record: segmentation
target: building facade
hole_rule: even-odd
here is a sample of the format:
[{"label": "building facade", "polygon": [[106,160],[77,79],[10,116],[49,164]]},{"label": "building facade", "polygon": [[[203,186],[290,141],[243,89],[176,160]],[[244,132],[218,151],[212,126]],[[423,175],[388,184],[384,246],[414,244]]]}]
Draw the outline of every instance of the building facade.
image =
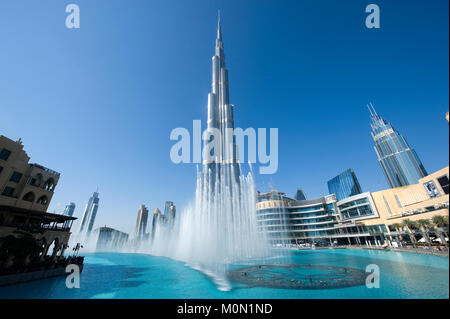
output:
[{"label": "building facade", "polygon": [[146,236],[147,225],[148,221],[148,214],[149,212],[145,205],[141,205],[139,209],[138,214],[136,225],[136,229],[135,233],[136,237],[140,238]]},{"label": "building facade", "polygon": [[449,213],[449,166],[422,178],[416,184],[373,192],[372,196],[380,218],[368,219],[363,222],[367,225],[383,222],[390,230],[395,231],[391,226],[397,224],[401,224],[406,218],[413,222],[422,219],[430,220],[433,216],[438,215],[448,217]]},{"label": "building facade", "polygon": [[305,200],[307,199],[306,195],[302,189],[298,189],[295,195],[294,199],[299,200]]},{"label": "building facade", "polygon": [[116,251],[122,249],[128,242],[129,236],[128,234],[109,227],[104,226],[99,228],[94,231],[98,236],[96,248],[96,251]]},{"label": "building facade", "polygon": [[328,186],[329,194],[335,194],[337,199],[341,200],[348,197],[362,193],[362,190],[358,180],[352,168],[345,171],[327,182]]},{"label": "building facade", "polygon": [[[418,180],[417,184],[387,189],[372,193],[367,192],[351,196],[338,201],[334,195],[327,196],[311,200],[296,200],[288,197],[283,193],[274,191],[258,195],[257,211],[258,225],[261,231],[265,231],[273,243],[294,244],[313,243],[317,245],[362,245],[377,246],[398,244],[400,238],[411,243],[410,230],[417,239],[424,237],[423,231],[414,225],[417,220],[424,219],[430,221],[437,215],[449,218],[449,166]],[[405,219],[411,221],[413,225],[409,231],[402,224]],[[428,231],[436,238],[440,237],[434,225]],[[448,224],[445,228],[448,233]]]},{"label": "building facade", "polygon": [[0,205],[5,205],[46,212],[54,193],[55,188],[59,180],[60,174],[39,164],[29,164],[30,158],[24,150],[21,140],[14,141],[4,136],[0,136]]},{"label": "building facade", "polygon": [[335,225],[338,223],[335,203],[337,202],[335,195],[331,195],[309,200],[296,200],[287,196],[281,192],[272,191],[258,195],[257,210],[257,214],[258,228],[266,233],[272,242],[278,244],[282,244],[291,243],[295,244],[306,243],[320,243],[327,244],[335,233]]},{"label": "building facade", "polygon": [[99,194],[98,192],[94,192],[92,196],[90,198],[87,204],[86,204],[82,219],[80,228],[79,232],[81,233],[84,232],[88,234],[92,231],[99,205]]},{"label": "building facade", "polygon": [[72,202],[71,202],[66,205],[64,210],[63,215],[71,217],[73,216],[76,206],[76,204]]},{"label": "building facade", "polygon": [[37,164],[29,164],[30,158],[24,150],[21,140],[15,141],[0,135],[0,276],[5,275],[13,275],[19,278],[13,280],[21,281],[27,276],[21,277],[22,273],[38,272],[42,275],[36,275],[36,279],[44,276],[47,270],[52,271],[56,266],[68,261],[64,256],[70,236],[70,230],[75,217],[48,213],[47,209],[53,196],[54,190],[61,174]]},{"label": "building facade", "polygon": [[378,115],[371,104],[369,107],[372,122],[371,125],[372,130],[371,134],[375,143],[374,147],[381,167],[390,187],[394,188],[418,183],[418,179],[425,177],[427,173],[422,163],[414,150],[409,145],[404,137],[388,122],[385,119]]}]

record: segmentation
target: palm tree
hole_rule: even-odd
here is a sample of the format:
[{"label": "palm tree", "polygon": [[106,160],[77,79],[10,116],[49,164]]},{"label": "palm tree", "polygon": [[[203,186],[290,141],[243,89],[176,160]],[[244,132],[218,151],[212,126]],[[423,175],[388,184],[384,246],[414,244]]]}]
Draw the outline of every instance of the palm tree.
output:
[{"label": "palm tree", "polygon": [[431,225],[430,221],[427,219],[420,219],[416,221],[416,224],[419,228],[429,247],[430,245],[431,247],[431,241],[429,235],[429,228]]},{"label": "palm tree", "polygon": [[[441,243],[448,247],[448,245],[446,239],[448,236],[444,228],[446,224],[446,222],[445,217],[444,217],[440,215],[436,215],[432,217],[432,222],[434,226],[436,234],[439,235],[440,239],[441,239]],[[439,231],[439,228],[442,228],[442,231]]]},{"label": "palm tree", "polygon": [[406,228],[408,233],[409,233],[410,238],[414,248],[416,248],[416,238],[412,230],[413,225],[414,227],[414,222],[408,219],[404,219],[401,224],[402,226]]},{"label": "palm tree", "polygon": [[399,223],[395,223],[390,225],[397,233],[397,236],[400,242],[401,245],[402,240],[403,240],[401,232],[401,225]]}]

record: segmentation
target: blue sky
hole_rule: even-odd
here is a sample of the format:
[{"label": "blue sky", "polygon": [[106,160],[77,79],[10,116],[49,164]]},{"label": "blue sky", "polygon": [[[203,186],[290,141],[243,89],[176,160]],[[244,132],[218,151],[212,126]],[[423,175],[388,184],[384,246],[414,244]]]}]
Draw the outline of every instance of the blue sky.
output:
[{"label": "blue sky", "polygon": [[[129,231],[134,227],[139,204],[162,209],[165,200],[172,200],[180,208],[187,204],[195,192],[195,164],[174,165],[170,160],[169,151],[173,143],[168,136],[175,127],[191,128],[193,119],[205,120],[217,15],[217,8],[221,10],[225,51],[229,73],[231,103],[235,104],[235,122],[238,127],[279,127],[279,170],[275,175],[256,176],[259,191],[267,191],[274,188],[292,195],[299,186],[311,198],[327,194],[327,180],[352,166],[365,192],[386,188],[387,184],[377,161],[369,131],[369,116],[365,104],[372,100],[379,114],[393,123],[417,152],[429,173],[448,165],[449,132],[444,116],[448,109],[449,83],[448,1],[297,1],[254,1],[167,0],[137,1],[112,0],[34,1],[8,0],[0,2],[0,133],[14,139],[22,138],[31,160],[58,171],[62,174],[49,210],[59,212],[69,200],[77,204],[75,215],[79,217],[89,196],[99,187],[100,205],[95,226],[106,225]],[[70,3],[78,3],[81,13],[81,29],[71,31],[65,27],[65,6]],[[381,29],[365,28],[365,6],[371,3],[377,3],[381,10]]]}]

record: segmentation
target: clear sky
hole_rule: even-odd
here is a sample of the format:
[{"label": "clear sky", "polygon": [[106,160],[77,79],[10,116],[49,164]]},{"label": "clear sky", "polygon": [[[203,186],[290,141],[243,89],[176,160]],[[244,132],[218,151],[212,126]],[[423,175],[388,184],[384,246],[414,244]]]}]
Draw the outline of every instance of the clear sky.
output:
[{"label": "clear sky", "polygon": [[[126,231],[134,229],[139,204],[163,210],[165,200],[173,200],[179,209],[188,203],[194,195],[195,164],[174,165],[170,160],[169,151],[174,142],[169,140],[169,133],[176,127],[192,128],[192,119],[200,119],[205,123],[207,95],[210,90],[211,66],[216,31],[217,9],[221,10],[222,26],[230,85],[230,100],[235,106],[235,124],[239,127],[279,127],[279,170],[275,175],[256,176],[258,190],[265,191],[274,188],[292,195],[301,186],[310,199],[327,194],[327,181],[347,168],[353,168],[364,191],[375,191],[388,187],[377,160],[369,130],[369,114],[364,104],[372,100],[378,113],[393,123],[415,149],[429,173],[448,165],[449,131],[444,115],[449,105],[449,9],[447,0],[369,1],[268,1],[154,0],[150,1],[100,0],[42,1],[2,0],[0,4],[0,133],[13,139],[22,138],[31,160],[62,173],[49,211],[61,212],[68,201],[76,202],[75,216],[80,216],[89,196],[99,187],[100,204],[95,226],[107,225]],[[81,11],[81,29],[70,30],[65,27],[65,5],[77,3]],[[371,3],[377,3],[381,10],[381,29],[365,28],[365,6]]]}]

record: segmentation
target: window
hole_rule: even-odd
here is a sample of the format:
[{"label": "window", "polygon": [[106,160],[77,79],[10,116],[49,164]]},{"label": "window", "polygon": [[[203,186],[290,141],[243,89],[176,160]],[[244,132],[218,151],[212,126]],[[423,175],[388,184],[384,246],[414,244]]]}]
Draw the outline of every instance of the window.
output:
[{"label": "window", "polygon": [[[449,194],[449,177],[446,175],[437,178],[438,183],[439,183],[445,194]],[[0,171],[1,173],[1,168]]]},{"label": "window", "polygon": [[11,153],[12,152],[4,148],[0,151],[0,159],[6,161],[7,161]]},{"label": "window", "polygon": [[4,167],[0,166],[0,174],[2,172],[3,168]]},{"label": "window", "polygon": [[16,171],[14,171],[10,179],[11,182],[19,183],[20,179],[21,179],[23,174]]},{"label": "window", "polygon": [[392,212],[389,206],[387,201],[384,196],[384,195],[382,196],[386,207],[389,214],[390,215],[392,216]]},{"label": "window", "polygon": [[11,187],[7,186],[6,186],[3,191],[2,194],[2,195],[12,197],[15,189]]},{"label": "window", "polygon": [[399,199],[397,194],[394,195],[396,200],[399,207],[400,208],[402,208],[402,205]]},{"label": "window", "polygon": [[440,196],[440,194],[436,186],[433,181],[430,181],[423,184],[430,198],[432,198]]}]

